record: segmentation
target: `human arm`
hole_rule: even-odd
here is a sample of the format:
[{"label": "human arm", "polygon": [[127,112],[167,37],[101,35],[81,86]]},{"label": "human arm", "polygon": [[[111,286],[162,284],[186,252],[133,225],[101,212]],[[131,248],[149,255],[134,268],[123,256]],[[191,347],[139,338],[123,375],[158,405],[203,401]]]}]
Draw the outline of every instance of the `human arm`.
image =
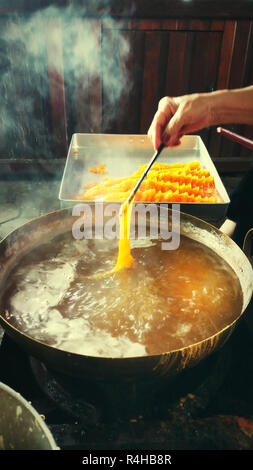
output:
[{"label": "human arm", "polygon": [[160,100],[159,105],[148,132],[148,134],[152,141],[154,148],[157,149],[162,142],[167,146],[173,146],[178,144],[182,135],[198,131],[205,127],[223,124],[253,124],[253,86],[249,86],[241,89],[225,90],[220,90],[208,93],[197,93],[175,97],[165,97]]}]

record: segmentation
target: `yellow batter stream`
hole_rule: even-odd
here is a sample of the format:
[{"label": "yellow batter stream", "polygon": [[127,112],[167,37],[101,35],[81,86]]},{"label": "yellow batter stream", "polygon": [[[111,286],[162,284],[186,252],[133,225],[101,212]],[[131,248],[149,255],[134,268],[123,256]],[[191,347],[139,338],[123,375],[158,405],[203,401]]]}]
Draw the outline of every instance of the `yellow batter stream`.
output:
[{"label": "yellow batter stream", "polygon": [[120,237],[119,244],[118,257],[116,265],[113,271],[114,273],[120,269],[124,268],[128,268],[132,266],[134,262],[134,260],[131,254],[130,241],[130,232],[131,218],[133,201],[129,205],[125,204],[122,205],[120,215]]},{"label": "yellow batter stream", "polygon": [[117,262],[114,269],[106,272],[98,273],[92,276],[90,276],[94,279],[96,279],[109,276],[121,269],[133,267],[134,260],[131,254],[130,239],[130,230],[132,210],[133,201],[131,201],[130,204],[123,203],[120,210],[119,217],[120,224],[119,245]]}]

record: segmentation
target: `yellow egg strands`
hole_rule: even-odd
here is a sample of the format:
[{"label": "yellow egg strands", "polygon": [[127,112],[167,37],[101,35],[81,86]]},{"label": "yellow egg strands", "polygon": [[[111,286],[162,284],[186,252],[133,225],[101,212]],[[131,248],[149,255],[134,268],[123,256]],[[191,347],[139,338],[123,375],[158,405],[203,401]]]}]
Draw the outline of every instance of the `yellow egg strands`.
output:
[{"label": "yellow egg strands", "polygon": [[113,270],[105,272],[94,274],[93,276],[89,276],[89,278],[97,279],[109,276],[115,273],[121,269],[124,269],[132,267],[134,260],[131,254],[130,235],[130,230],[132,210],[133,201],[129,204],[122,204],[119,217],[120,226],[118,255],[117,262]]},{"label": "yellow egg strands", "polygon": [[130,231],[131,219],[133,200],[129,205],[125,204],[122,205],[122,210],[119,217],[120,221],[120,233],[118,257],[116,265],[113,271],[114,273],[120,269],[124,268],[128,268],[132,266],[134,262],[134,260],[131,254],[130,239]]},{"label": "yellow egg strands", "polygon": [[[201,167],[200,163],[192,161],[188,163],[167,164],[156,162],[146,176],[135,196],[135,202],[163,202],[216,203],[221,201],[215,186],[214,178],[207,169]],[[124,202],[127,198],[147,166],[141,164],[137,171],[129,176],[121,178],[116,178],[105,177],[102,182],[96,183],[90,183],[85,186],[83,193],[73,197],[73,199],[82,200],[96,200]]]}]

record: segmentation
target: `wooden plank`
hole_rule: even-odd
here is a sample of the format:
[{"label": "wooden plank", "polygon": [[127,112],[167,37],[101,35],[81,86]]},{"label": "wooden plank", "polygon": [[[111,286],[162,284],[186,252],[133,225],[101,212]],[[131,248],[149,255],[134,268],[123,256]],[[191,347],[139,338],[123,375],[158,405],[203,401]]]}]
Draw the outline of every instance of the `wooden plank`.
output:
[{"label": "wooden plank", "polygon": [[[227,21],[225,22],[222,42],[220,56],[219,68],[218,73],[217,84],[216,89],[227,89],[229,85],[231,67],[234,48],[235,36],[236,34],[237,22],[233,20],[234,21]],[[212,158],[217,157],[220,153],[222,137],[218,135],[216,129],[210,129],[210,132],[208,142],[208,146],[209,152]]]},{"label": "wooden plank", "polygon": [[[117,98],[115,98],[114,81],[119,75],[119,66],[118,45],[111,29],[105,28],[102,24],[101,51],[101,65],[102,87],[102,132],[113,133],[117,131],[117,122],[118,114],[116,104]],[[111,92],[109,93],[107,82],[107,77],[111,75],[112,77]]]},{"label": "wooden plank", "polygon": [[201,32],[203,31],[194,33],[194,51],[192,59],[189,92],[205,92],[213,90],[216,86],[217,75],[219,62],[219,54],[221,43],[221,32]]},{"label": "wooden plank", "polygon": [[251,54],[252,51],[248,51],[249,42],[249,38],[251,33],[251,21],[238,21],[234,47],[231,68],[231,73],[229,83],[229,87],[232,88],[243,86],[244,82],[246,67],[246,63],[248,52]]},{"label": "wooden plank", "polygon": [[124,33],[124,38],[128,41],[129,47],[129,52],[128,57],[120,56],[120,66],[123,85],[118,107],[118,118],[117,131],[125,133],[140,133],[142,98],[143,76],[144,66],[145,32],[141,31],[128,31]]},{"label": "wooden plank", "polygon": [[[74,71],[74,92],[72,97],[75,107],[75,126],[72,132],[78,132],[89,133],[90,131],[91,114],[90,105],[90,70],[86,68],[86,64],[87,60],[86,51],[90,46],[86,44],[89,33],[92,39],[92,28],[89,20],[85,19],[75,20],[75,41],[73,45],[73,54],[77,56],[75,67],[79,69]],[[85,47],[81,47],[81,43],[85,44]],[[96,52],[94,49],[94,57],[96,56]]]},{"label": "wooden plank", "polygon": [[[233,89],[243,87],[245,82],[246,62],[247,57],[248,53],[249,38],[251,33],[251,22],[247,21],[238,21],[237,23],[236,34],[234,42],[233,54],[232,58],[229,82],[229,88]],[[220,154],[227,155],[227,157],[231,157],[234,155],[240,155],[241,149],[240,145],[233,142],[227,139],[223,138],[221,140]],[[230,125],[226,126],[226,127],[234,132],[240,133],[242,127],[236,123],[234,125]]]},{"label": "wooden plank", "polygon": [[153,117],[156,111],[159,98],[159,83],[158,79],[159,75],[160,55],[161,45],[161,38],[162,34],[159,32],[147,32],[145,35],[145,46],[144,61],[143,74],[142,93],[141,112],[140,133],[146,133],[151,123]]},{"label": "wooden plank", "polygon": [[170,18],[158,19],[155,17],[151,19],[150,18],[124,19],[118,22],[115,22],[114,27],[118,29],[138,30],[149,31],[224,31],[224,20],[214,19],[194,19]]},{"label": "wooden plank", "polygon": [[65,101],[64,78],[63,53],[62,48],[62,36],[61,21],[55,18],[47,20],[47,40],[48,62],[48,70],[50,94],[51,108],[52,130],[54,139],[55,155],[57,157],[61,157],[66,154],[68,147],[67,125]]},{"label": "wooden plank", "polygon": [[[179,0],[156,0],[155,2],[152,0],[139,1],[133,0],[114,0],[110,5],[110,9],[109,11],[112,16],[124,16],[126,17],[133,16],[137,18],[163,18],[167,17],[178,18],[200,18],[204,19],[209,18],[226,18],[226,19],[234,17],[241,18],[248,18],[253,17],[253,6],[251,0],[243,0],[240,2],[237,0],[224,0],[220,1],[206,0],[196,0],[192,2],[187,1],[183,2]],[[97,1],[93,6],[88,4],[88,11],[94,14],[99,7]],[[100,14],[103,13],[103,6],[100,10]],[[104,12],[108,11],[105,6]]]},{"label": "wooden plank", "polygon": [[144,18],[146,19],[141,19],[129,22],[128,27],[132,29],[138,22],[138,26],[135,26],[139,29],[145,30],[149,30],[182,31],[223,31],[224,27],[224,20],[208,19],[202,19],[194,18],[196,19],[182,18],[173,18],[155,19]]},{"label": "wooden plank", "polygon": [[178,20],[173,18],[156,19],[156,17],[152,18],[146,18],[126,19],[120,19],[119,21],[115,21],[113,25],[115,29],[137,30],[144,31],[157,31],[178,30]]},{"label": "wooden plank", "polygon": [[[158,106],[159,100],[167,94],[167,71],[169,52],[169,39],[171,34],[172,33],[167,31],[163,31],[161,35],[160,54],[159,61],[158,78],[157,76],[158,83],[157,88],[158,86],[157,92],[158,94],[157,101],[156,105]],[[152,115],[151,120],[154,119]]]},{"label": "wooden plank", "polygon": [[223,20],[218,20],[214,19],[212,20],[211,21],[211,28],[209,28],[213,31],[222,31],[223,33],[225,26],[225,21]]},{"label": "wooden plank", "polygon": [[191,71],[191,64],[194,33],[181,31],[179,32],[171,32],[169,36],[169,45],[166,76],[166,96],[175,96],[184,94],[189,91],[189,83]]},{"label": "wooden plank", "polygon": [[[66,106],[67,110],[68,128],[69,134],[80,132],[88,133],[93,132],[101,132],[102,110],[102,93],[100,64],[101,50],[101,21],[94,19],[76,18],[71,21],[67,35],[66,42],[66,49],[70,48],[70,39],[71,41],[71,48],[64,60]],[[65,42],[63,39],[63,51]]]},{"label": "wooden plank", "polygon": [[102,65],[103,87],[103,132],[119,132],[126,133],[139,132],[142,89],[142,83],[144,52],[144,43],[145,33],[142,31],[128,31],[118,32],[113,29],[103,29],[102,44]]},{"label": "wooden plank", "polygon": [[[245,86],[249,85],[253,83],[253,64],[252,59],[253,35],[252,22],[243,23],[244,29],[244,36],[246,31],[246,37],[244,40],[244,46],[238,47],[236,57],[233,55],[235,46],[235,39],[237,27],[237,22],[226,22],[226,29],[224,33],[224,39],[223,44],[228,44],[224,46],[225,56],[230,56],[228,61],[225,60],[223,66],[224,55],[221,56],[221,66],[224,72],[223,79],[226,76],[225,80],[221,79],[218,88],[222,89],[223,88]],[[252,156],[252,151],[244,147],[226,142],[224,138],[216,133],[216,128],[213,132],[213,136],[212,143],[209,147],[210,154],[217,157],[220,153],[224,155],[227,151],[231,155],[239,155],[244,158]],[[225,127],[227,127],[244,136],[253,139],[253,126],[241,125],[234,125]],[[230,82],[230,76],[232,72],[233,78]],[[230,153],[227,149],[230,144]],[[229,48],[229,43],[232,46]],[[231,66],[234,69],[231,71]],[[244,54],[242,52],[244,48]],[[239,58],[239,64],[237,61]]]},{"label": "wooden plank", "polygon": [[[198,93],[209,92],[215,89],[216,85],[219,63],[219,56],[222,37],[222,32],[212,32],[209,31],[205,32],[199,31],[194,33],[194,46],[190,71],[189,92],[191,93],[200,92]],[[206,145],[208,145],[211,129],[206,127],[198,132]]]},{"label": "wooden plank", "polygon": [[[5,103],[1,102],[1,112],[4,117],[4,122],[1,128],[3,129],[7,125],[8,129],[6,137],[8,133],[8,151],[12,157],[25,154],[32,157],[38,158],[39,156],[47,158],[50,157],[50,131],[46,104],[48,100],[47,86],[48,82],[47,73],[47,58],[46,51],[45,30],[42,23],[36,28],[32,28],[28,30],[26,22],[21,18],[7,20],[2,24],[7,40],[2,42],[7,44],[6,56],[8,57],[9,63],[1,77],[0,82],[4,83],[4,90],[1,90],[1,101],[5,96]],[[40,48],[36,49],[39,40]]]},{"label": "wooden plank", "polygon": [[92,29],[95,35],[97,44],[98,52],[93,59],[94,61],[94,68],[97,72],[92,75],[90,83],[90,132],[101,133],[102,131],[102,86],[101,63],[101,46],[102,37],[101,39],[102,32],[102,28],[101,21],[97,19],[92,19],[91,22]]},{"label": "wooden plank", "polygon": [[178,28],[178,20],[175,18],[166,18],[165,16],[165,18],[161,20],[161,29],[166,31],[177,30]]},{"label": "wooden plank", "polygon": [[[244,86],[253,85],[253,57],[252,53],[253,47],[253,21],[250,22],[250,27],[247,47],[247,51],[245,55],[244,79]],[[238,128],[238,132],[242,135],[252,140],[253,140],[253,125],[243,125]],[[249,157],[253,156],[253,151],[245,147],[241,146],[240,151],[240,156],[246,158],[244,157]]]},{"label": "wooden plank", "polygon": [[[139,25],[138,25],[140,30],[148,31],[151,30],[161,30],[163,26],[162,20],[152,19],[145,19],[145,18],[139,20]],[[174,25],[174,20],[173,23]]]},{"label": "wooden plank", "polygon": [[223,37],[220,60],[220,65],[218,75],[217,85],[217,89],[223,89],[228,88],[229,82],[230,73],[234,48],[235,35],[236,35],[237,21],[226,21]]},{"label": "wooden plank", "polygon": [[196,18],[188,19],[189,18],[185,19],[186,18],[182,19],[178,19],[178,30],[197,31],[206,31],[210,29],[211,27],[211,20],[207,19],[204,20]]},{"label": "wooden plank", "polygon": [[65,7],[72,6],[74,11],[72,11],[73,16],[76,8],[76,15],[80,17],[80,9],[84,11],[86,16],[93,17],[102,17],[106,15],[123,18],[164,18],[168,17],[175,18],[218,18],[253,18],[253,6],[251,0],[195,0],[194,2],[178,0],[156,0],[155,2],[152,0],[113,0],[109,2],[102,0],[85,0],[50,0],[2,0],[0,6],[0,14],[29,13],[48,6]]},{"label": "wooden plank", "polygon": [[[17,49],[12,41],[8,41],[3,38],[0,43],[1,68],[0,85],[0,101],[1,105],[0,120],[0,144],[1,160],[3,156],[12,158],[21,151],[23,150],[23,139],[19,138],[20,132],[19,124],[21,119],[22,114],[20,108],[21,103],[17,96],[21,97],[19,84],[16,79],[17,75],[17,68],[16,54],[20,61],[20,54],[17,55]],[[17,21],[11,21],[8,25],[6,19],[1,18],[0,25],[2,33],[5,33],[6,29],[10,26],[18,30],[18,26]]]},{"label": "wooden plank", "polygon": [[181,95],[187,93],[208,91],[214,87],[216,82],[219,57],[219,53],[221,38],[221,32],[192,32],[194,31],[186,32],[181,31],[177,32],[171,32],[169,36],[169,45],[166,94],[172,96]]}]

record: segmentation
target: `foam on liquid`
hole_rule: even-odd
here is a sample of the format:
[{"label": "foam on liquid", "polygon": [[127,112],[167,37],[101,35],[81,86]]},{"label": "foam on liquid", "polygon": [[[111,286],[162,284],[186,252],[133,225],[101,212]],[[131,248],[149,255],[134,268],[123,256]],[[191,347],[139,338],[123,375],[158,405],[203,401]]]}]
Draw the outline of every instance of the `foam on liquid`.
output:
[{"label": "foam on liquid", "polygon": [[182,236],[179,249],[172,251],[162,251],[160,241],[131,241],[131,251],[135,261],[131,269],[122,269],[106,277],[91,278],[95,274],[113,270],[118,252],[118,241],[96,240],[74,240],[70,233],[35,250],[20,263],[10,277],[4,299],[4,309],[9,321],[25,333],[54,347],[68,351],[90,356],[113,357],[129,357],[163,353],[198,342],[216,333],[236,318],[242,306],[242,294],[240,284],[233,270],[211,250],[199,243]]}]

